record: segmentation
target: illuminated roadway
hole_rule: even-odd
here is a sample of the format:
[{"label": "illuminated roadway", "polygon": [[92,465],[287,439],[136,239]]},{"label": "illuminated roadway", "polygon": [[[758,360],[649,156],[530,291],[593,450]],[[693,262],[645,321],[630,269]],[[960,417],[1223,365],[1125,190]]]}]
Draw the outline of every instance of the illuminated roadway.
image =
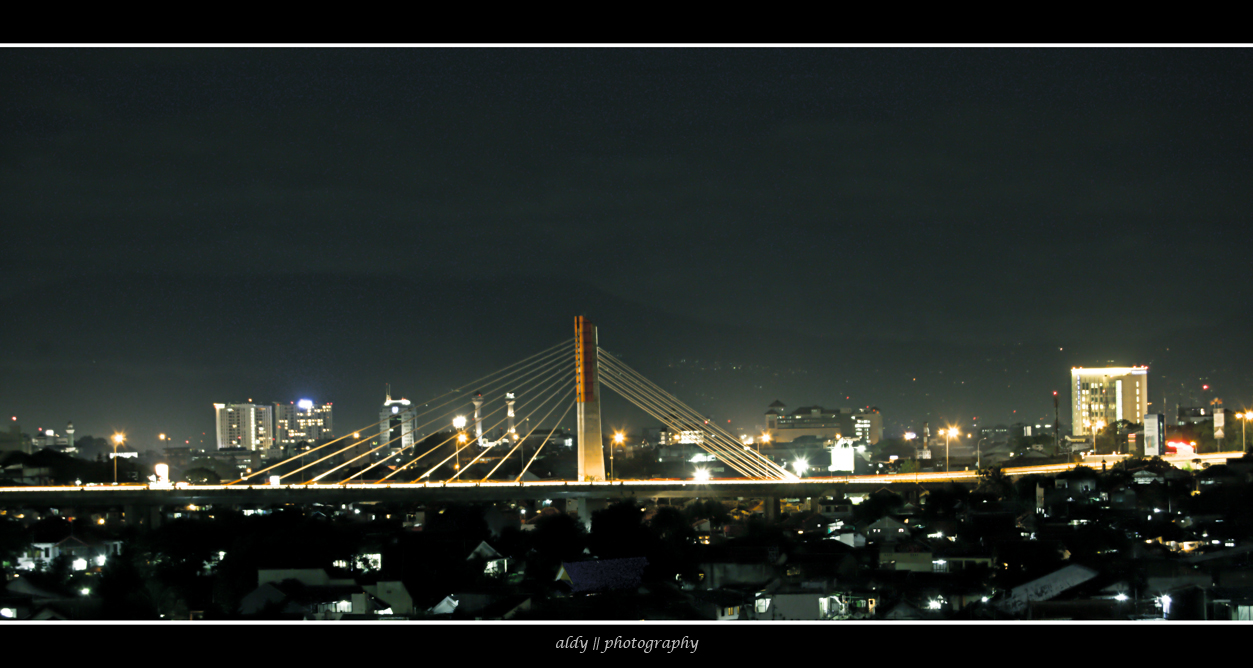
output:
[{"label": "illuminated roadway", "polygon": [[[232,485],[140,484],[65,486],[29,486],[0,488],[0,505],[93,506],[172,506],[188,504],[247,504],[463,501],[472,502],[566,498],[586,498],[779,497],[783,498],[828,496],[841,491],[872,491],[888,484],[940,485],[950,483],[975,484],[979,476],[975,470],[827,477],[809,477],[789,481],[744,479],[682,480],[630,480],[606,482],[540,481],[526,482],[491,482],[313,484],[278,485],[237,483]],[[1082,464],[1099,470],[1103,458],[1109,466],[1125,457],[1113,455],[1095,456],[1073,464],[1054,464],[1001,469],[1007,477],[1056,474]],[[1240,452],[1164,457],[1174,465],[1186,465],[1197,459],[1212,463],[1244,455]]]}]

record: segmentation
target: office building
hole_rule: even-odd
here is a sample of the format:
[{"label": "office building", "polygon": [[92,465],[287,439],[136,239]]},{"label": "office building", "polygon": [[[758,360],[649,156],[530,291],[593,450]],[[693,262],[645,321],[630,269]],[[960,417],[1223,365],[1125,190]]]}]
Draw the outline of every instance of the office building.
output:
[{"label": "office building", "polygon": [[1075,436],[1090,435],[1093,429],[1125,420],[1135,423],[1141,423],[1147,411],[1148,399],[1147,377],[1148,367],[1136,367],[1072,368],[1072,431]]},{"label": "office building", "polygon": [[844,408],[828,410],[820,406],[801,407],[789,413],[782,402],[776,400],[766,411],[766,433],[774,443],[787,443],[803,436],[811,436],[821,440],[848,437],[872,445],[878,443],[882,436],[882,416],[877,408],[869,407],[856,409]]},{"label": "office building", "polygon": [[321,440],[334,438],[332,403],[314,404],[311,400],[303,399],[296,402],[275,405],[275,438],[279,447],[295,444],[304,441],[315,443]]},{"label": "office building", "polygon": [[250,403],[232,404],[214,404],[216,412],[217,442],[218,449],[243,448],[249,451],[271,449],[274,445],[274,406]]}]

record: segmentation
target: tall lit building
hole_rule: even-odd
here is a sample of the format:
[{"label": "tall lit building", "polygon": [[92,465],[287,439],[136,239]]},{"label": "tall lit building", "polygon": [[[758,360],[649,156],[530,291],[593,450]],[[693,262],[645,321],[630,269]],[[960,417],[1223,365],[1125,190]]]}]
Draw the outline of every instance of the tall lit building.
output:
[{"label": "tall lit building", "polygon": [[248,450],[271,449],[274,445],[274,413],[273,406],[248,403],[238,404],[215,404],[217,435],[217,445],[218,449],[231,448],[243,448]]},{"label": "tall lit building", "polygon": [[386,444],[390,453],[404,448],[410,448],[415,441],[416,415],[415,408],[408,399],[392,399],[389,392],[380,410],[380,429],[378,446]]},{"label": "tall lit building", "polygon": [[314,443],[321,439],[333,437],[332,403],[314,404],[311,400],[303,399],[286,405],[280,404],[275,405],[275,432],[276,443],[280,446],[296,444],[302,441]]},{"label": "tall lit building", "polygon": [[1091,434],[1094,425],[1111,425],[1121,419],[1140,424],[1147,412],[1148,398],[1147,379],[1148,367],[1072,368],[1072,433],[1077,436]]}]

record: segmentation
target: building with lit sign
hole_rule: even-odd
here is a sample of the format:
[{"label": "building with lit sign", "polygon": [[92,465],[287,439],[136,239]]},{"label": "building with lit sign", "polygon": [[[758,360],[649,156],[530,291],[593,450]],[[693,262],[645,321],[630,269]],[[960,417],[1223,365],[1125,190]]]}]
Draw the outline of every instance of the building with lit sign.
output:
[{"label": "building with lit sign", "polygon": [[1137,366],[1136,367],[1072,368],[1072,431],[1074,435],[1090,435],[1094,427],[1114,424],[1121,419],[1140,424],[1147,412],[1148,400],[1147,375],[1149,367]]},{"label": "building with lit sign", "polygon": [[386,444],[389,452],[397,451],[403,448],[411,448],[415,441],[416,415],[415,408],[408,399],[392,399],[389,392],[379,413],[380,427],[378,446]]}]

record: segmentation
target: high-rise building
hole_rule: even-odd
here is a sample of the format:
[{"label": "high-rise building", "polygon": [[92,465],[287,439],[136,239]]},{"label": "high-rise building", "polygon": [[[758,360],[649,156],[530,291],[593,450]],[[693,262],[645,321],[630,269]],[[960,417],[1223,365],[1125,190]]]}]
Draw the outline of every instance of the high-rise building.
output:
[{"label": "high-rise building", "polygon": [[303,399],[289,404],[276,404],[274,413],[276,445],[280,446],[291,445],[304,441],[315,443],[322,439],[333,438],[332,403],[314,404],[311,400]]},{"label": "high-rise building", "polygon": [[1090,435],[1094,429],[1124,420],[1140,424],[1147,412],[1148,398],[1147,377],[1148,367],[1072,368],[1072,431],[1074,435]]},{"label": "high-rise building", "polygon": [[274,446],[274,413],[273,406],[248,403],[240,404],[214,404],[216,412],[217,444],[218,449],[233,448],[243,448],[249,450],[260,450],[269,449]]},{"label": "high-rise building", "polygon": [[388,452],[394,452],[405,448],[409,448],[415,443],[416,412],[410,401],[406,399],[392,399],[389,392],[380,410],[380,429],[378,446],[387,444]]}]

